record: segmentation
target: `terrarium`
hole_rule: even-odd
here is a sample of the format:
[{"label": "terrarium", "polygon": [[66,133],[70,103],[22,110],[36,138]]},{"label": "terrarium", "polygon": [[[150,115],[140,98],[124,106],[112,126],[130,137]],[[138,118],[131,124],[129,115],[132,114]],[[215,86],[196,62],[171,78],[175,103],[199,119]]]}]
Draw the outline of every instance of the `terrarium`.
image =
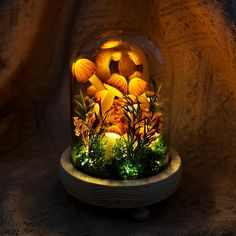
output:
[{"label": "terrarium", "polygon": [[[180,174],[180,159],[176,152],[170,149],[165,140],[165,121],[162,110],[163,100],[160,95],[161,86],[160,81],[162,74],[162,57],[157,45],[145,38],[140,36],[126,34],[120,31],[107,33],[97,36],[88,38],[81,42],[71,59],[70,70],[71,100],[71,126],[72,142],[71,146],[62,157],[61,171],[65,188],[74,196],[82,200],[93,204],[114,207],[137,207],[155,203],[170,195],[176,188]],[[129,187],[140,188],[141,193],[140,198],[137,194],[133,200]],[[164,181],[171,181],[165,190],[161,190]],[[143,191],[146,186],[149,190],[150,199],[144,199],[148,197]],[[155,195],[157,181],[159,190],[159,197]],[[94,196],[90,195],[95,187],[97,190]],[[99,199],[99,190],[103,196],[103,200]],[[85,192],[89,187],[89,194]],[[168,192],[163,195],[163,191]],[[107,199],[105,194],[109,195]]]}]

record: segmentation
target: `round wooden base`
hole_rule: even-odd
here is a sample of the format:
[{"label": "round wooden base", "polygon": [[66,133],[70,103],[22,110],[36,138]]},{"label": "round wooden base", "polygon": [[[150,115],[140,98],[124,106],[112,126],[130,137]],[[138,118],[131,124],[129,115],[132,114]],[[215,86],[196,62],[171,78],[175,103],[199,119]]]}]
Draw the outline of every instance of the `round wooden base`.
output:
[{"label": "round wooden base", "polygon": [[63,153],[60,160],[59,171],[62,183],[67,192],[75,198],[87,203],[98,206],[113,208],[140,208],[157,203],[169,197],[176,189],[179,183],[182,171],[181,163],[181,159],[177,152],[172,149],[170,151],[171,161],[168,167],[160,173],[155,176],[134,180],[112,180],[93,177],[79,171],[73,166],[70,160],[71,149],[67,148]]}]

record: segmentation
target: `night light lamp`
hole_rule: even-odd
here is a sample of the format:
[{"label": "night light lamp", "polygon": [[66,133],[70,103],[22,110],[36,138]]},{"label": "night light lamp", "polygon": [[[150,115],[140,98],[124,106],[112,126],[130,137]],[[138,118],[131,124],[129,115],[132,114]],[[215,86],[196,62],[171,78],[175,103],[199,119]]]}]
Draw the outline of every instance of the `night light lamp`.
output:
[{"label": "night light lamp", "polygon": [[91,41],[87,40],[82,44],[72,58],[70,67],[71,99],[72,145],[62,155],[60,165],[60,171],[62,182],[66,190],[73,196],[81,200],[94,205],[117,208],[139,208],[156,203],[170,196],[176,190],[181,174],[181,160],[179,156],[173,149],[169,148],[165,141],[163,116],[159,109],[160,97],[159,92],[160,88],[159,79],[163,62],[160,51],[154,43],[142,37],[124,34],[120,32],[103,34]]}]

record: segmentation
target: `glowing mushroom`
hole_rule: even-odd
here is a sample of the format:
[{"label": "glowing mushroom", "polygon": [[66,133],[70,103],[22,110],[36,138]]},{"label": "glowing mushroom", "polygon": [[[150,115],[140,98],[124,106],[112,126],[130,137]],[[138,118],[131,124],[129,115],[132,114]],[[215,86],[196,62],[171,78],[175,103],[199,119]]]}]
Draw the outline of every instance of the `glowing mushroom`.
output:
[{"label": "glowing mushroom", "polygon": [[139,78],[136,77],[132,79],[129,83],[129,93],[136,96],[137,97],[144,93],[146,90],[148,86],[148,83],[145,81]]},{"label": "glowing mushroom", "polygon": [[104,137],[103,140],[106,143],[105,158],[109,159],[112,155],[113,149],[116,143],[121,137],[119,134],[112,132],[106,132]]},{"label": "glowing mushroom", "polygon": [[[142,67],[142,78],[147,81],[148,81],[149,77],[149,68],[146,55],[143,52],[138,46],[132,46],[133,51],[136,53],[140,60]],[[132,59],[136,61],[136,63],[138,62],[137,58],[133,57],[135,56],[131,54],[133,56],[130,56]],[[137,77],[139,77],[138,75]]]},{"label": "glowing mushroom", "polygon": [[102,114],[103,115],[110,109],[113,104],[113,103],[115,96],[114,92],[110,91],[109,91],[105,89],[106,90],[101,90],[97,92],[96,91],[95,98],[96,102],[101,104],[101,108]]},{"label": "glowing mushroom", "polygon": [[105,89],[104,85],[103,84],[99,78],[94,74],[95,75],[92,75],[89,79],[90,82],[96,89],[98,91]]},{"label": "glowing mushroom", "polygon": [[95,87],[92,85],[90,85],[87,89],[87,95],[91,97],[93,97],[97,91]]},{"label": "glowing mushroom", "polygon": [[123,78],[123,76],[116,73],[112,74],[110,78],[107,81],[107,83],[117,88],[125,94],[127,94],[128,85],[126,80],[124,76]]},{"label": "glowing mushroom", "polygon": [[120,60],[118,65],[119,71],[121,75],[127,78],[134,73],[136,69],[136,65],[134,63],[130,58],[126,52],[122,53],[122,56]]},{"label": "glowing mushroom", "polygon": [[109,91],[113,93],[116,97],[123,97],[123,94],[116,88],[110,85],[106,84],[104,84],[105,88]]},{"label": "glowing mushroom", "polygon": [[121,59],[122,55],[123,54],[119,51],[117,51],[113,53],[111,57],[112,60],[115,61],[119,61]]},{"label": "glowing mushroom", "polygon": [[129,51],[128,54],[130,58],[135,64],[136,65],[141,65],[142,64],[142,60],[141,59],[136,52],[133,51]]},{"label": "glowing mushroom", "polygon": [[73,62],[72,68],[72,72],[76,77],[76,78],[79,82],[84,83],[95,73],[96,69],[96,68],[95,64],[91,61],[87,59],[78,59],[74,64]]},{"label": "glowing mushroom", "polygon": [[102,102],[106,95],[107,95],[108,91],[109,90],[103,89],[105,90],[101,90],[96,92],[94,98],[95,96],[95,100],[97,103]]},{"label": "glowing mushroom", "polygon": [[114,87],[107,84],[104,84],[105,88],[106,88],[105,90],[101,90],[97,92],[96,91],[95,98],[96,102],[100,102],[101,106],[101,110],[103,115],[112,107],[114,100],[115,97],[119,97],[119,98],[123,97],[123,95],[119,90]]},{"label": "glowing mushroom", "polygon": [[136,71],[131,75],[129,76],[129,80],[131,80],[131,79],[136,77],[141,78],[143,77],[142,73],[140,71]]},{"label": "glowing mushroom", "polygon": [[76,78],[80,83],[84,83],[88,81],[94,86],[97,91],[104,89],[105,89],[103,85],[103,84],[98,77],[94,74],[96,70],[96,65],[91,61],[87,59],[85,59],[81,58],[83,59],[78,59],[72,66],[72,73],[74,72]]},{"label": "glowing mushroom", "polygon": [[111,74],[110,69],[110,65],[112,58],[113,51],[111,50],[101,50],[97,55],[95,59],[95,62],[97,67],[96,74],[102,81],[106,81],[110,76]]},{"label": "glowing mushroom", "polygon": [[114,48],[120,46],[121,42],[120,40],[110,40],[105,42],[99,47],[102,49],[107,49]]}]

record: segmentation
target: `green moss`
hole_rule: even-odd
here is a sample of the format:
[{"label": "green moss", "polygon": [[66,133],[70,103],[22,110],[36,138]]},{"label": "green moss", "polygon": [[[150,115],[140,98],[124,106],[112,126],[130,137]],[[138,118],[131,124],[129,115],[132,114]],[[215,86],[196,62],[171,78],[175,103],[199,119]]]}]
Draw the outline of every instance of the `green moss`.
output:
[{"label": "green moss", "polygon": [[161,134],[155,143],[154,148],[154,152],[161,157],[165,156],[167,153],[167,148],[164,141],[164,138]]},{"label": "green moss", "polygon": [[77,145],[72,148],[71,159],[74,166],[80,170],[88,174],[99,177],[103,178],[116,179],[134,179],[147,177],[155,175],[167,166],[165,159],[167,152],[167,148],[164,143],[164,139],[161,135],[157,140],[154,145],[154,150],[147,146],[140,148],[136,149],[135,155],[129,152],[127,148],[129,144],[127,140],[122,140],[117,142],[113,148],[112,155],[109,159],[105,158],[105,143],[101,141],[101,137],[92,137],[89,142],[89,145],[87,149],[82,145],[82,142],[78,141]]},{"label": "green moss", "polygon": [[89,174],[98,176],[102,176],[106,175],[107,171],[107,167],[108,163],[106,159],[104,158],[105,154],[105,146],[103,142],[102,142],[100,138],[96,138],[92,137],[89,141],[89,145],[87,149],[79,142],[77,145],[72,148],[71,158],[74,166],[84,172]]},{"label": "green moss", "polygon": [[140,168],[139,163],[138,163],[131,159],[125,159],[118,168],[119,176],[120,178],[125,179],[135,179],[139,177],[140,175]]}]

